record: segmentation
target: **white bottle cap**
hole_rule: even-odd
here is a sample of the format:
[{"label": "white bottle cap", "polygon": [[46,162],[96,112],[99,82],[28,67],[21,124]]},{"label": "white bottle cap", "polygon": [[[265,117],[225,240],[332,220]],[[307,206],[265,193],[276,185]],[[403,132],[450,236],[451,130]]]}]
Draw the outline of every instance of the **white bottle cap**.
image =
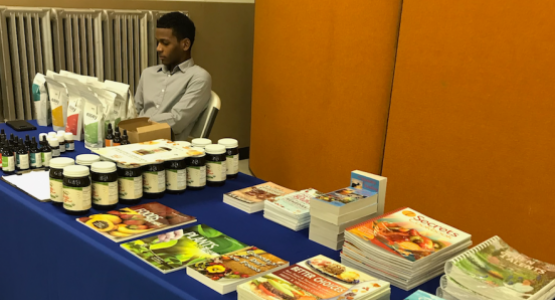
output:
[{"label": "white bottle cap", "polygon": [[65,132],[64,130],[60,130],[58,131],[57,132],[57,136],[63,135],[62,136],[66,133]]},{"label": "white bottle cap", "polygon": [[43,137],[47,137],[48,139],[48,134],[44,133],[40,133],[39,136],[39,142],[42,142],[43,141]]},{"label": "white bottle cap", "polygon": [[218,144],[225,146],[227,148],[237,148],[238,146],[238,142],[236,139],[228,138],[223,138],[225,139],[220,139],[218,142]]},{"label": "white bottle cap", "polygon": [[89,168],[85,166],[75,165],[71,165],[63,168],[63,175],[66,177],[85,177],[90,175],[90,173]]},{"label": "white bottle cap", "polygon": [[65,140],[68,141],[73,141],[73,134],[70,132],[66,132],[64,135]]},{"label": "white bottle cap", "polygon": [[192,144],[186,141],[175,141],[174,143],[182,147],[190,147],[191,145]]},{"label": "white bottle cap", "polygon": [[78,155],[76,158],[76,163],[79,165],[84,165],[89,166],[96,162],[100,161],[100,156],[92,154],[81,154],[83,155]]},{"label": "white bottle cap", "polygon": [[91,165],[91,170],[96,173],[110,173],[115,172],[117,171],[116,164],[112,162],[96,162]]},{"label": "white bottle cap", "polygon": [[192,146],[195,147],[199,147],[203,148],[208,145],[212,144],[212,141],[209,139],[201,138],[197,138],[192,140]]},{"label": "white bottle cap", "polygon": [[57,136],[56,132],[49,132],[48,135],[48,137],[56,137]]},{"label": "white bottle cap", "polygon": [[59,158],[55,158],[51,159],[50,163],[50,167],[53,168],[58,169],[62,169],[67,166],[72,165],[74,165],[74,159],[66,157],[61,157]]},{"label": "white bottle cap", "polygon": [[49,145],[52,147],[58,147],[59,145],[59,144],[58,140],[53,138],[49,138],[48,141]]},{"label": "white bottle cap", "polygon": [[225,146],[216,144],[212,144],[214,145],[207,145],[205,148],[206,153],[209,154],[215,155],[222,154],[226,153],[226,150]]},{"label": "white bottle cap", "polygon": [[58,142],[61,143],[65,142],[65,139],[63,135],[58,135],[57,138]]}]

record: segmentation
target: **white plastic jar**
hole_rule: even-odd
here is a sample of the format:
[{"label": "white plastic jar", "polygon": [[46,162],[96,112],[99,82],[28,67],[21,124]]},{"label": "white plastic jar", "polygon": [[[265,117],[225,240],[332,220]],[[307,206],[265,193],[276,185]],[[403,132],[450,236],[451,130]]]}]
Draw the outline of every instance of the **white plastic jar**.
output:
[{"label": "white plastic jar", "polygon": [[227,178],[226,161],[227,160],[226,153],[226,148],[222,145],[215,144],[213,145],[208,145],[205,147],[206,155],[206,165],[207,175],[206,177],[208,186],[223,186],[225,183]]},{"label": "white plastic jar", "polygon": [[218,144],[225,146],[226,150],[226,157],[227,179],[235,179],[238,177],[239,167],[239,159],[238,140],[229,138],[219,139]]},{"label": "white plastic jar", "polygon": [[50,199],[54,205],[63,205],[63,171],[64,167],[72,165],[75,163],[74,159],[65,157],[61,157],[59,158],[53,158],[50,162],[49,180],[50,184]]},{"label": "white plastic jar", "polygon": [[210,139],[202,138],[197,138],[192,140],[192,144],[190,144],[194,147],[203,148],[203,149],[207,146],[212,144],[212,142]]},{"label": "white plastic jar", "polygon": [[101,161],[100,160],[100,156],[93,154],[81,154],[76,157],[76,164],[79,165],[85,166],[89,168],[90,168],[93,163]]}]

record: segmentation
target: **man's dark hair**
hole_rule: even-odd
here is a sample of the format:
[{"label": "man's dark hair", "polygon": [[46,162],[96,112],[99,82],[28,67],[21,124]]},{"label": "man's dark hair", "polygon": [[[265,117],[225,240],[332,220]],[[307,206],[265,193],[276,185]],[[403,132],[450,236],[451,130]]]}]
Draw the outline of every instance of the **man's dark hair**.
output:
[{"label": "man's dark hair", "polygon": [[172,12],[164,15],[157,21],[157,28],[161,28],[172,29],[174,36],[176,36],[177,40],[180,41],[186,38],[190,39],[191,45],[191,49],[195,39],[195,31],[196,31],[194,23],[185,15],[179,12]]}]

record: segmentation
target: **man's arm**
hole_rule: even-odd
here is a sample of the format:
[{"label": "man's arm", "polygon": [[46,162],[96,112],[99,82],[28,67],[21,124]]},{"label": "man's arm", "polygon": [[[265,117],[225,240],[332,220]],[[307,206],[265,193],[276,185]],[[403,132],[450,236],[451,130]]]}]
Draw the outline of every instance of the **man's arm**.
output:
[{"label": "man's arm", "polygon": [[164,122],[170,125],[175,135],[179,135],[184,130],[193,122],[196,121],[199,116],[206,107],[211,97],[211,77],[207,72],[192,79],[185,93],[177,104],[175,104],[171,111],[167,113],[158,114],[152,117],[151,120],[160,123]]},{"label": "man's arm", "polygon": [[144,103],[143,84],[143,77],[145,77],[141,75],[139,83],[137,90],[135,94],[135,106],[137,113],[138,116],[140,116],[142,111],[144,107]]}]

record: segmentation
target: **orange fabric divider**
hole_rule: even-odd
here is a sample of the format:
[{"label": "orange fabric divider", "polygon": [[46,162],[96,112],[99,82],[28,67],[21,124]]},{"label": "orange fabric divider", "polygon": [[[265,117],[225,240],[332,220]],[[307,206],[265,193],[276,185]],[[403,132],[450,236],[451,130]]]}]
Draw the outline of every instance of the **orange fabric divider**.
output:
[{"label": "orange fabric divider", "polygon": [[555,226],[555,200],[553,188],[555,180],[555,54],[555,17],[555,1],[481,1],[477,0],[457,1],[429,0],[425,1],[404,1],[384,160],[383,175],[388,177],[386,210],[408,206],[472,234],[475,245],[494,235],[498,235],[521,252],[555,264],[555,240],[551,231]]},{"label": "orange fabric divider", "polygon": [[256,176],[293,189],[316,188],[326,192],[349,185],[350,170],[359,169],[376,173],[380,172],[382,159],[401,6],[401,0],[354,0],[345,2],[301,0],[293,1],[267,0],[257,2],[255,8],[255,29],[250,164]]}]

